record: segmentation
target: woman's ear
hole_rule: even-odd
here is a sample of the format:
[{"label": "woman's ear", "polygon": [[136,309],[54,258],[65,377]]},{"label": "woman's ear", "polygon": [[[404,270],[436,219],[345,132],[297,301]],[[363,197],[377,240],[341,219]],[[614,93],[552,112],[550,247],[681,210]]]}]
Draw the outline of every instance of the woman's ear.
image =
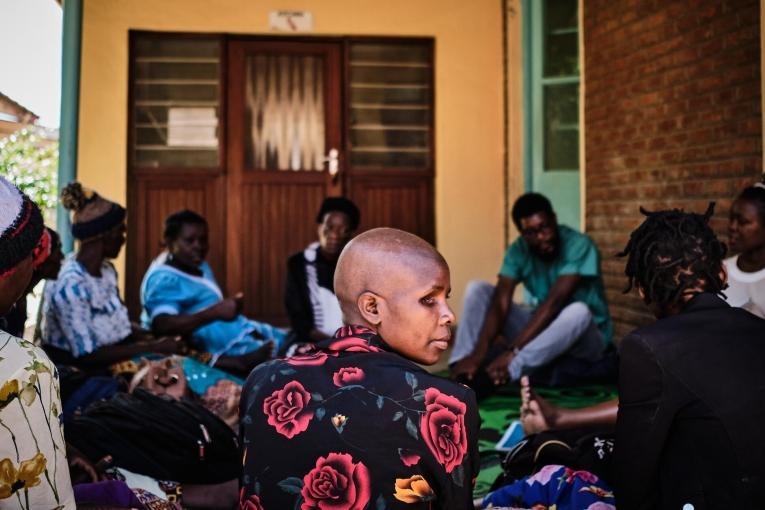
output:
[{"label": "woman's ear", "polygon": [[357,305],[359,312],[364,320],[368,323],[374,326],[378,326],[381,322],[380,305],[380,297],[369,291],[365,291],[357,298]]}]

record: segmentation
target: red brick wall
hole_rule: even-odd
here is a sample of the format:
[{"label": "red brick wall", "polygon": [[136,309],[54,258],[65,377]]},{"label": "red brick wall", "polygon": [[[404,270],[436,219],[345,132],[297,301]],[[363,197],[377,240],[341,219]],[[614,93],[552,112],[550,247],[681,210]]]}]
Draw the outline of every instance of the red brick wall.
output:
[{"label": "red brick wall", "polygon": [[585,0],[583,13],[585,72],[586,229],[601,249],[609,304],[615,321],[617,342],[629,330],[652,319],[636,295],[622,295],[624,261],[613,256],[627,241],[629,232],[641,222],[638,205],[651,209],[678,207],[693,211],[704,211],[709,200],[718,201],[713,227],[725,235],[728,210],[735,193],[761,175],[762,167],[759,0]]}]

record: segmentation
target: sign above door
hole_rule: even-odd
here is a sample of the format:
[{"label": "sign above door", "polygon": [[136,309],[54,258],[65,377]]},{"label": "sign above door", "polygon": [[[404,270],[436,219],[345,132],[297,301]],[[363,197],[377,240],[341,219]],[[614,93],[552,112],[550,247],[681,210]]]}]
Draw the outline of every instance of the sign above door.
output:
[{"label": "sign above door", "polygon": [[269,14],[269,25],[272,30],[287,32],[313,32],[313,17],[311,12],[307,11],[285,11],[271,11]]}]

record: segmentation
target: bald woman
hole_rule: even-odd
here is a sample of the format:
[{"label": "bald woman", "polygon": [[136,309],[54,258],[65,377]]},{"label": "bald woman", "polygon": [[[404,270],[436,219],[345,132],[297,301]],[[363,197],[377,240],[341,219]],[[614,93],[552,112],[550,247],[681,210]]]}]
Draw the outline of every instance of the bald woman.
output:
[{"label": "bald woman", "polygon": [[243,461],[241,503],[256,508],[331,508],[341,510],[362,510],[371,502],[371,508],[472,509],[472,487],[479,468],[477,441],[479,418],[474,393],[466,387],[428,373],[417,364],[434,365],[448,345],[454,315],[447,302],[450,289],[449,268],[442,256],[428,243],[410,233],[388,228],[370,230],[352,240],[341,253],[335,275],[334,287],[341,306],[345,326],[330,339],[317,344],[315,350],[297,357],[269,362],[255,369],[247,380],[241,401]]}]

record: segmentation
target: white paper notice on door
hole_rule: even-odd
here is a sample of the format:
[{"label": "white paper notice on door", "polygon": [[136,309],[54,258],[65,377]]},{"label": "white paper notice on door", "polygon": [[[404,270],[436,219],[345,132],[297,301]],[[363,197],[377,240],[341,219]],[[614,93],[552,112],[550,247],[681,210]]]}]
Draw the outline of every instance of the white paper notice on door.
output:
[{"label": "white paper notice on door", "polygon": [[218,147],[218,142],[216,132],[218,123],[215,108],[211,107],[169,107],[168,112],[168,132],[167,145],[179,147]]}]

